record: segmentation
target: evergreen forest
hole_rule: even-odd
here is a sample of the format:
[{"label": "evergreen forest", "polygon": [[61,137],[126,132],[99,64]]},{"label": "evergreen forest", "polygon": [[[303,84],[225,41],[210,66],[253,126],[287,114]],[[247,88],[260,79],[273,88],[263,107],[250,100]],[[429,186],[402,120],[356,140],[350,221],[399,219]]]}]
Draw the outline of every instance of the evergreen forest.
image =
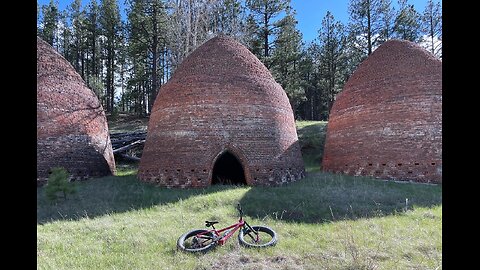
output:
[{"label": "evergreen forest", "polygon": [[349,0],[348,5],[348,23],[343,23],[336,19],[334,13],[319,14],[321,25],[315,40],[306,43],[299,28],[296,12],[289,0],[92,0],[86,1],[72,0],[65,10],[60,10],[58,1],[50,0],[49,4],[37,5],[37,35],[50,44],[67,59],[99,98],[108,115],[125,113],[148,116],[156,96],[181,62],[195,49],[209,39],[219,34],[229,35],[243,44],[262,61],[286,92],[297,120],[328,120],[328,115],[335,98],[358,65],[382,43],[391,39],[403,39],[417,43],[441,59],[442,55],[442,8],[441,1],[428,0],[424,10],[418,10],[406,0]]}]

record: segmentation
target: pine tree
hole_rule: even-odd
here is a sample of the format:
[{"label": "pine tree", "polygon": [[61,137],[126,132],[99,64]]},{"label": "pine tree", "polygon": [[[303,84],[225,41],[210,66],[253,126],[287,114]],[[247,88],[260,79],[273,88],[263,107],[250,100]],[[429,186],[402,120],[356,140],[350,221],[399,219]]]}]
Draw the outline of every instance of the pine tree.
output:
[{"label": "pine tree", "polygon": [[244,45],[255,55],[259,58],[261,58],[262,52],[262,40],[260,31],[260,27],[255,20],[252,14],[248,14],[245,24],[245,32],[243,40]]},{"label": "pine tree", "polygon": [[380,16],[379,20],[380,24],[380,28],[379,35],[380,35],[379,44],[380,44],[392,38],[393,34],[393,30],[395,17],[395,10],[392,6],[392,1],[390,0],[380,0],[379,5],[379,10]]},{"label": "pine tree", "polygon": [[[255,25],[259,27],[258,31],[256,31],[258,37],[262,42],[262,48],[261,55],[257,55],[268,68],[270,68],[271,62],[271,53],[273,41],[271,38],[275,33],[278,27],[279,27],[277,23],[280,19],[278,16],[287,9],[290,5],[290,0],[246,0],[246,5],[248,9],[252,16],[251,18],[255,21]],[[278,18],[277,20],[274,19]]]},{"label": "pine tree", "polygon": [[86,78],[85,69],[85,63],[86,31],[86,16],[84,11],[81,7],[81,0],[74,0],[70,6],[68,7],[70,20],[72,27],[72,35],[73,39],[71,44],[72,48],[71,51],[73,58],[71,62],[76,70],[82,77],[84,79]]},{"label": "pine tree", "polygon": [[344,52],[346,44],[346,38],[343,24],[340,22],[335,20],[334,16],[329,11],[327,13],[322,21],[322,27],[319,31],[319,37],[318,35],[320,53],[319,51],[320,74],[321,78],[320,86],[322,90],[321,96],[325,105],[326,112],[327,117],[335,99],[336,94],[341,91],[345,82],[344,80],[345,64],[345,56]]},{"label": "pine tree", "polygon": [[73,36],[72,34],[72,30],[69,24],[68,19],[69,16],[67,11],[65,10],[60,12],[59,13],[59,27],[58,31],[59,35],[57,39],[58,40],[57,44],[58,50],[59,53],[63,55],[65,59],[71,63],[73,65],[74,62],[72,50],[72,46],[71,45]]},{"label": "pine tree", "polygon": [[420,31],[420,14],[415,10],[414,6],[407,3],[408,0],[398,0],[399,8],[399,12],[396,17],[394,27],[395,33],[397,38],[414,42],[418,42],[420,39],[419,33]]},{"label": "pine tree", "polygon": [[76,188],[73,184],[69,182],[69,176],[68,172],[65,168],[61,167],[55,167],[51,169],[51,173],[49,176],[47,183],[45,187],[45,194],[48,200],[55,201],[58,197],[58,193],[62,194],[63,199],[67,199],[67,194],[71,194],[76,192]]},{"label": "pine tree", "polygon": [[357,44],[359,50],[363,51],[366,55],[370,55],[375,47],[379,45],[381,34],[381,29],[383,28],[381,10],[382,12],[382,6],[380,0],[351,0],[349,4],[349,31],[354,43]]},{"label": "pine tree", "polygon": [[321,111],[319,84],[320,79],[319,72],[319,63],[318,58],[319,47],[316,42],[312,42],[305,48],[303,48],[299,65],[299,71],[300,83],[305,95],[305,100],[302,102],[303,110],[296,115],[298,119],[313,120],[319,120]]},{"label": "pine tree", "polygon": [[41,10],[39,5],[37,1],[37,12],[36,10],[37,14],[36,20],[37,30],[37,35],[39,35],[39,30],[38,32],[39,28],[41,15]]},{"label": "pine tree", "polygon": [[140,62],[136,61],[136,66],[140,63],[145,64],[145,68],[140,70],[147,70],[147,77],[144,77],[143,74],[135,74],[132,78],[137,83],[144,84],[147,102],[145,110],[141,110],[146,113],[150,112],[157,94],[159,88],[163,81],[164,75],[164,59],[167,40],[166,31],[166,23],[167,17],[163,1],[158,0],[142,1],[138,1],[130,0],[130,8],[128,26],[128,31],[129,43],[131,47],[130,54],[133,57],[139,57]]},{"label": "pine tree", "polygon": [[433,0],[428,0],[427,4],[423,13],[421,17],[421,29],[426,38],[426,40],[429,44],[428,49],[435,55],[441,59],[442,53],[442,8],[440,2],[433,2]]},{"label": "pine tree", "polygon": [[100,32],[99,17],[99,7],[96,0],[91,0],[86,8],[85,14],[86,18],[85,23],[85,32],[86,42],[85,46],[87,57],[87,64],[88,70],[86,78],[87,85],[96,92],[100,100],[103,100],[103,87],[101,83],[100,71],[101,69],[100,46],[98,40],[101,34]]},{"label": "pine tree", "polygon": [[54,47],[54,41],[56,41],[57,37],[56,35],[58,27],[58,23],[60,14],[58,8],[58,3],[56,3],[52,0],[49,1],[51,2],[47,5],[43,5],[41,8],[43,15],[43,20],[41,23],[40,37],[45,41]]},{"label": "pine tree", "polygon": [[106,64],[106,74],[105,78],[106,94],[107,101],[106,102],[106,111],[112,113],[114,112],[115,82],[115,62],[117,58],[116,55],[119,44],[119,38],[121,23],[119,8],[116,0],[101,0],[100,9],[100,28],[105,39],[104,49]]},{"label": "pine tree", "polygon": [[305,92],[301,86],[299,65],[301,56],[302,42],[302,35],[296,27],[298,23],[295,17],[295,12],[290,8],[286,8],[286,16],[277,23],[278,29],[275,41],[274,39],[271,67],[272,72],[277,82],[282,86],[290,100],[294,114],[296,114],[305,98]]}]

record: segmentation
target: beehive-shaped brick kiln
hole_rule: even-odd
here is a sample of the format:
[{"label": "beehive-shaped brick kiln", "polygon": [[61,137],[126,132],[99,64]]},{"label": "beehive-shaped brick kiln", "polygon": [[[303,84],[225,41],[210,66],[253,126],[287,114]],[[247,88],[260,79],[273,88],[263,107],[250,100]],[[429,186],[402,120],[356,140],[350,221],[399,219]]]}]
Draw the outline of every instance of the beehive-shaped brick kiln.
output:
[{"label": "beehive-shaped brick kiln", "polygon": [[392,40],[384,43],[359,65],[333,104],[327,128],[326,142],[322,164],[323,170],[327,171],[352,175],[362,175],[385,179],[438,183],[442,183],[442,62],[427,51],[412,42],[400,40]]},{"label": "beehive-shaped brick kiln", "polygon": [[211,39],[198,48],[181,63],[168,83],[161,87],[150,116],[146,140],[140,163],[138,176],[142,180],[168,187],[204,187],[211,184],[222,183],[257,185],[278,185],[299,179],[304,176],[304,166],[300,150],[292,109],[286,94],[280,85],[276,82],[267,68],[245,47],[232,38],[222,35]]},{"label": "beehive-shaped brick kiln", "polygon": [[93,91],[88,88],[83,80],[66,59],[54,50],[48,43],[37,37],[37,181],[42,184],[48,177],[52,167],[64,167],[74,179],[79,179],[109,175],[115,173],[115,164],[105,114],[101,105]]}]

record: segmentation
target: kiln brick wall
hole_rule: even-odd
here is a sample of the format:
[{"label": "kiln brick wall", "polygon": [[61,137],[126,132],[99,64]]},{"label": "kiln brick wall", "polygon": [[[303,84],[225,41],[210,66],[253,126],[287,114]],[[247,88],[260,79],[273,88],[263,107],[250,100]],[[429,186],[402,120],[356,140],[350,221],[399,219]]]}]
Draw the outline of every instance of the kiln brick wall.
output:
[{"label": "kiln brick wall", "polygon": [[182,64],[168,83],[161,88],[155,102],[149,122],[147,137],[139,168],[139,178],[162,186],[173,187],[204,187],[211,183],[212,171],[215,160],[222,151],[229,150],[239,159],[245,170],[247,185],[278,185],[299,179],[304,176],[304,166],[300,151],[292,110],[285,92],[259,60],[244,47],[233,39],[221,36],[211,40],[194,51]]},{"label": "kiln brick wall", "polygon": [[74,178],[80,179],[97,176],[109,175],[115,172],[115,164],[105,115],[102,107],[94,93],[88,88],[80,76],[69,63],[48,44],[38,37],[37,42],[37,181],[42,184],[48,177],[48,173],[51,168],[57,166],[65,167]]},{"label": "kiln brick wall", "polygon": [[387,179],[442,183],[442,81],[441,62],[419,46],[407,41],[392,40],[382,45],[359,66],[337,98],[332,108],[328,125],[324,157],[322,162],[323,170],[354,175],[364,175]]}]

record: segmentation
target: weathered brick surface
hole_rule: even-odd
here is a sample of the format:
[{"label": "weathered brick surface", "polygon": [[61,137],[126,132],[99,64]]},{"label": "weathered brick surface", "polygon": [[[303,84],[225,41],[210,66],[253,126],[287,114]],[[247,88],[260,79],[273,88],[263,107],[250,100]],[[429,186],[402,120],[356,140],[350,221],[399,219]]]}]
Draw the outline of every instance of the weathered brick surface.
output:
[{"label": "weathered brick surface", "polygon": [[68,62],[47,43],[37,37],[37,182],[42,183],[48,178],[49,171],[52,167],[59,166],[65,167],[75,178],[80,179],[89,177],[110,175],[115,172],[115,164],[105,115],[102,107],[94,93],[86,85],[81,77]]},{"label": "weathered brick surface", "polygon": [[412,42],[396,40],[391,40],[380,46],[360,65],[348,81],[334,103],[327,128],[326,143],[322,164],[323,170],[352,175],[366,175],[386,179],[441,183],[442,179],[442,63],[427,51]]},{"label": "weathered brick surface", "polygon": [[299,179],[304,176],[304,167],[297,136],[293,114],[288,98],[280,85],[276,83],[268,70],[246,47],[226,36],[219,36],[208,41],[197,49],[179,66],[169,82],[161,88],[155,102],[149,121],[147,136],[140,163],[138,176],[142,180],[156,183],[161,186],[174,187],[203,187],[211,184],[212,170],[217,157],[224,151],[228,150],[236,156],[243,166],[247,185],[278,185]]}]

